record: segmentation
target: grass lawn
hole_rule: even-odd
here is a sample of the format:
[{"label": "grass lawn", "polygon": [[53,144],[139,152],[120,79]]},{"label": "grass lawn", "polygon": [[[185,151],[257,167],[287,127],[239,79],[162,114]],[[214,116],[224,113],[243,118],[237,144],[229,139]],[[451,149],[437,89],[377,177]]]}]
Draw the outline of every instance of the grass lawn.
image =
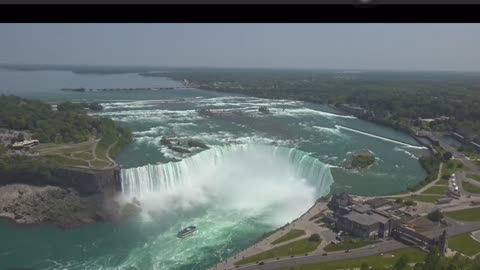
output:
[{"label": "grass lawn", "polygon": [[348,269],[352,269],[359,268],[363,262],[367,263],[369,267],[378,267],[383,269],[385,268],[390,269],[390,267],[394,265],[398,258],[404,254],[409,258],[409,263],[423,262],[426,254],[420,250],[415,248],[405,248],[381,255],[376,255],[368,256],[356,259],[352,259],[329,262],[313,264],[310,264],[280,269],[283,270],[327,270]]},{"label": "grass lawn", "polygon": [[473,208],[455,211],[448,212],[444,212],[444,215],[457,220],[464,221],[480,221],[480,209],[478,206],[477,208]]},{"label": "grass lawn", "polygon": [[468,234],[465,234],[450,238],[448,241],[448,244],[449,248],[457,250],[468,256],[472,256],[480,252],[480,242],[477,241],[471,238],[470,233],[466,233]]},{"label": "grass lawn", "polygon": [[480,182],[480,175],[469,174],[468,173],[467,178]]},{"label": "grass lawn", "polygon": [[110,165],[111,163],[104,161],[96,159],[97,160],[90,161],[90,164],[95,167],[100,168],[105,167]]},{"label": "grass lawn", "polygon": [[472,193],[480,193],[480,187],[477,186],[465,181],[462,181],[462,186],[465,191]]},{"label": "grass lawn", "polygon": [[88,152],[81,152],[79,153],[74,153],[73,156],[77,158],[80,158],[85,160],[89,160],[93,159],[93,157],[92,153]]},{"label": "grass lawn", "polygon": [[422,194],[446,194],[448,191],[448,186],[434,186],[436,185],[432,186],[423,192]]},{"label": "grass lawn", "polygon": [[325,247],[324,250],[328,252],[339,251],[341,250],[354,249],[377,243],[380,241],[359,238],[345,237],[343,241],[339,243],[335,244],[330,244]]},{"label": "grass lawn", "polygon": [[449,180],[445,179],[441,179],[435,183],[437,184],[435,185],[443,185],[448,186],[449,182]]},{"label": "grass lawn", "polygon": [[58,162],[68,166],[87,166],[88,168],[88,163],[82,160],[73,159],[61,156],[52,155],[54,156],[50,156],[50,158],[57,161]]},{"label": "grass lawn", "polygon": [[296,241],[282,246],[276,247],[262,253],[252,256],[243,259],[236,262],[235,261],[235,265],[240,265],[245,264],[262,261],[268,259],[286,257],[294,255],[304,255],[307,253],[315,250],[321,242],[320,241],[316,242],[311,242],[306,239],[301,239]]},{"label": "grass lawn", "polygon": [[303,230],[293,229],[286,234],[272,242],[270,243],[274,245],[276,244],[290,240],[301,236],[305,235],[305,231]]},{"label": "grass lawn", "polygon": [[445,196],[439,195],[430,195],[432,196],[426,195],[417,195],[412,198],[412,199],[416,201],[425,202],[434,203],[439,199],[445,198]]},{"label": "grass lawn", "polygon": [[104,146],[99,144],[97,144],[96,153],[97,158],[99,159],[108,160],[107,155],[107,150],[108,146]]},{"label": "grass lawn", "polygon": [[47,143],[41,143],[34,147],[33,146],[32,150],[38,152],[44,151],[47,150],[54,148],[60,147],[67,144],[63,144]]},{"label": "grass lawn", "polygon": [[474,163],[478,166],[480,167],[480,160],[475,160]]},{"label": "grass lawn", "polygon": [[[43,143],[31,149],[41,154],[45,152],[50,155],[55,155],[55,154],[59,155],[63,155],[68,154],[72,152],[83,151],[89,151],[92,145],[92,144],[79,145],[71,143],[67,144],[44,143]],[[48,152],[50,150],[54,151]],[[62,148],[62,147],[66,147],[67,148]],[[52,150],[55,149],[57,149],[57,150]]]},{"label": "grass lawn", "polygon": [[[441,195],[415,195],[413,196],[409,196],[401,197],[400,199],[404,200],[405,201],[412,200],[414,201],[434,203],[439,199],[445,198],[445,196]],[[395,200],[399,198],[389,198],[387,198],[389,199],[393,199]]]}]

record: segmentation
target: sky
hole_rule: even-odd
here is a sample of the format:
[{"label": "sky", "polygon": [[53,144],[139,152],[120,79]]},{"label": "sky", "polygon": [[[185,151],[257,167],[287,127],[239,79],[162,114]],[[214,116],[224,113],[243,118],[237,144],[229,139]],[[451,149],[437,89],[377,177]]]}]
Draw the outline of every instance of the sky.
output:
[{"label": "sky", "polygon": [[480,71],[480,24],[265,24],[228,24],[0,24],[0,63],[21,64],[108,65],[118,65],[188,67],[289,68],[312,69],[350,69]]}]

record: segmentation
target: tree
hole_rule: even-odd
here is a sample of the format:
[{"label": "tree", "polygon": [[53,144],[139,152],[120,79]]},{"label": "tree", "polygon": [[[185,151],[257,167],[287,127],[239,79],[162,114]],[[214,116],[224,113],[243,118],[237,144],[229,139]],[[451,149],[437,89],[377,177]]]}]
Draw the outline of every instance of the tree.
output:
[{"label": "tree", "polygon": [[407,268],[408,267],[408,263],[409,259],[407,255],[403,254],[399,257],[399,258],[394,265],[394,269],[397,270],[403,270]]},{"label": "tree", "polygon": [[362,262],[360,269],[361,270],[369,270],[369,267],[367,263],[366,262]]},{"label": "tree", "polygon": [[20,141],[21,142],[25,140],[24,134],[21,132],[19,132],[17,136],[17,141]]},{"label": "tree", "polygon": [[403,202],[405,203],[404,204],[407,206],[414,206],[418,204],[414,201],[412,200],[407,200]]},{"label": "tree", "polygon": [[443,213],[438,209],[437,209],[433,211],[427,215],[428,219],[429,219],[434,222],[436,222],[440,221],[443,217]]},{"label": "tree", "polygon": [[313,235],[312,233],[308,239],[308,241],[312,242],[316,242],[320,241],[320,237],[319,234],[315,233]]},{"label": "tree", "polygon": [[423,270],[436,270],[440,269],[441,259],[441,254],[439,248],[435,246],[436,247],[433,247],[426,257],[424,265]]},{"label": "tree", "polygon": [[448,161],[449,160],[453,157],[452,153],[447,151],[448,152],[443,153],[443,156],[442,157],[444,161]]}]

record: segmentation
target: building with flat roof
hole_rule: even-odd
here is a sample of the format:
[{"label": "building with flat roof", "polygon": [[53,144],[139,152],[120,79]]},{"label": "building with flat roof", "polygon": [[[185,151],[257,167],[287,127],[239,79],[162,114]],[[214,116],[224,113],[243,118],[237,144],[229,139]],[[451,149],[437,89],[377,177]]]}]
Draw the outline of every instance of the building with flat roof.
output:
[{"label": "building with flat roof", "polygon": [[[354,236],[366,238],[374,238],[378,237],[382,238],[390,236],[391,227],[391,223],[390,221],[393,217],[388,213],[374,209],[370,204],[362,204],[355,202],[347,193],[342,193],[337,195],[332,196],[331,200],[328,205],[332,213],[327,216],[327,221],[338,230],[342,230]],[[381,205],[385,205],[384,201],[375,201]]]}]

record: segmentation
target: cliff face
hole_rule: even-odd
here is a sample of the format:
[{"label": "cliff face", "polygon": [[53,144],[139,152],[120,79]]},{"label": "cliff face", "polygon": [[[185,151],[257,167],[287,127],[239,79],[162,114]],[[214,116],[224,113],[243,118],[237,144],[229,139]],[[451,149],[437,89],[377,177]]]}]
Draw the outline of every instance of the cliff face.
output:
[{"label": "cliff face", "polygon": [[24,184],[38,186],[44,186],[48,185],[61,187],[66,189],[71,188],[78,192],[80,196],[88,196],[103,193],[111,193],[121,190],[120,168],[98,171],[92,170],[72,169],[57,169],[49,171],[45,173],[31,172],[0,172],[0,186],[10,184]]}]

